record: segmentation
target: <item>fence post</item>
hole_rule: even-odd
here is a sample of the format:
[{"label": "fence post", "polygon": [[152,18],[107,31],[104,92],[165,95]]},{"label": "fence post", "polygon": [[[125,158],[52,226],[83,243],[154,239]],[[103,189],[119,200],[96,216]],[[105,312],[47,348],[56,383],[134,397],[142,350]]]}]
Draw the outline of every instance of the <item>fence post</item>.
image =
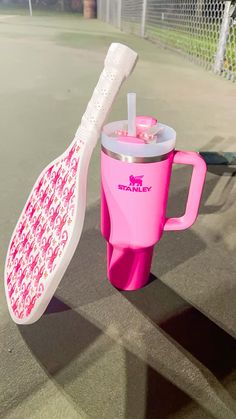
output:
[{"label": "fence post", "polygon": [[109,21],[110,15],[109,17],[110,13],[110,0],[106,0],[106,22],[109,23]]},{"label": "fence post", "polygon": [[118,1],[117,20],[118,18],[117,25],[118,27],[121,31],[121,25],[122,9],[122,0],[116,0]]},{"label": "fence post", "polygon": [[31,0],[29,0],[29,9],[30,15],[32,18],[32,5]]},{"label": "fence post", "polygon": [[231,18],[230,15],[230,11],[231,1],[226,1],[224,11],[223,18],[221,26],[219,39],[218,44],[217,51],[215,59],[214,68],[213,67],[214,72],[218,74],[222,72],[224,65],[224,58],[226,50],[228,35],[229,35],[230,23]]},{"label": "fence post", "polygon": [[145,36],[145,30],[146,20],[147,4],[147,0],[143,0],[142,14],[141,27],[141,37],[144,38]]},{"label": "fence post", "polygon": [[105,0],[99,0],[100,17],[100,19],[104,21],[106,20],[106,16],[105,14],[106,10],[105,5]]},{"label": "fence post", "polygon": [[99,0],[97,0],[97,17],[100,21],[101,19],[101,1]]}]

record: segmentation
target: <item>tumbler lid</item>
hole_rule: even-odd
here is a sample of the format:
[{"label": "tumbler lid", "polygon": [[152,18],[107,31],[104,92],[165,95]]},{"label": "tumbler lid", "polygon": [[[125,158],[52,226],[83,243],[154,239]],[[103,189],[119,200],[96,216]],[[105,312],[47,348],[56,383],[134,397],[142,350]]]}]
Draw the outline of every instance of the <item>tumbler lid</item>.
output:
[{"label": "tumbler lid", "polygon": [[[112,152],[129,156],[144,157],[161,156],[170,152],[175,148],[176,137],[176,133],[174,129],[162,123],[158,123],[158,129],[156,134],[154,140],[150,142],[146,142],[139,137],[130,137],[127,135],[122,135],[128,125],[128,120],[122,120],[109,123],[103,127],[101,139],[102,146],[106,149]],[[155,118],[149,117],[137,117],[137,127],[143,121],[150,118],[150,127],[154,124]]]}]

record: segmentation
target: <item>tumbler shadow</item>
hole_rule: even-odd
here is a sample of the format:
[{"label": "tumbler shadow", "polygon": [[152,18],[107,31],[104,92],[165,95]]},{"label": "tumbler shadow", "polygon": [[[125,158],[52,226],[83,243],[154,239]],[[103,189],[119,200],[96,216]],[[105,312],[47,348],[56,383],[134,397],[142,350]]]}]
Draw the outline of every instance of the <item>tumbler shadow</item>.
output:
[{"label": "tumbler shadow", "polygon": [[[123,292],[123,294],[143,315],[147,316],[158,329],[163,331],[165,335],[171,339],[183,353],[183,357],[190,357],[192,365],[196,364],[197,369],[201,364],[209,384],[213,388],[221,383],[224,388],[224,381],[231,373],[235,374],[236,364],[235,354],[236,350],[236,340],[206,317],[198,310],[190,305],[151,273],[150,284],[134,293]],[[199,405],[192,400],[190,396],[175,385],[154,369],[147,365],[146,374],[146,382],[145,419],[151,419],[155,417],[166,418],[177,412],[184,407],[189,406],[193,410],[199,409]],[[126,418],[131,417],[136,396],[128,391],[133,388],[135,379],[135,371],[142,367],[142,363],[138,358],[134,359],[133,355],[127,354],[127,391]],[[167,353],[166,358],[166,368],[171,367],[171,357]],[[229,399],[234,398],[236,394],[229,394]],[[219,413],[219,418],[224,413]],[[209,411],[206,417],[210,415]]]},{"label": "tumbler shadow", "polygon": [[[19,326],[20,333],[33,354],[43,368],[50,379],[54,381],[58,388],[68,395],[72,403],[78,410],[78,415],[82,411],[89,417],[93,417],[91,404],[96,405],[97,417],[101,417],[103,407],[101,403],[102,393],[101,388],[88,387],[88,382],[75,381],[90,369],[117,344],[101,330],[57,298],[50,303],[48,311],[38,323],[25,327]],[[125,359],[126,386],[123,390],[126,396],[126,402],[124,418],[141,417],[137,411],[137,398],[142,401],[145,393],[147,397],[141,409],[145,414],[143,418],[154,418],[158,412],[158,417],[165,418],[167,414],[171,413],[192,402],[191,398],[142,360],[124,347]],[[85,403],[83,395],[90,392],[89,405]],[[141,386],[137,390],[137,379],[141,381]],[[112,406],[110,406],[110,417],[115,419],[116,416],[112,416]],[[101,387],[106,386],[106,382],[100,382]],[[96,344],[98,349],[91,349]],[[103,376],[108,375],[105,370]],[[57,308],[55,316],[55,305]],[[112,380],[109,385],[113,385]],[[140,377],[140,368],[142,372]]]},{"label": "tumbler shadow", "polygon": [[[68,269],[57,291],[57,297],[53,298],[44,316],[36,323],[26,327],[19,327],[20,332],[28,346],[49,377],[68,395],[74,405],[78,407],[78,413],[80,406],[89,415],[92,408],[84,400],[84,393],[91,392],[91,398],[99,411],[102,411],[100,401],[102,389],[88,389],[86,383],[76,385],[77,377],[82,377],[84,373],[97,364],[117,343],[107,335],[105,326],[100,328],[77,312],[77,308],[96,303],[100,300],[104,302],[104,310],[106,310],[106,301],[116,293],[121,301],[124,297],[114,289],[106,279],[105,243],[99,231],[98,222],[100,215],[100,209],[98,203],[88,211],[84,231],[79,245]],[[126,366],[128,376],[132,368],[134,355],[124,347],[125,354],[128,360]],[[128,389],[124,389],[131,400],[135,395],[129,387],[136,374],[132,370],[132,377],[127,378]],[[194,233],[189,231],[190,239],[198,241],[194,252],[200,251],[202,244]],[[175,259],[177,264],[193,255],[192,251],[187,254],[179,254],[179,259]],[[115,310],[110,320],[111,325],[116,322]],[[146,376],[146,371],[140,380],[145,384]],[[144,362],[145,372],[148,367]],[[134,411],[136,405],[131,403]],[[183,396],[185,400],[189,400],[187,396]],[[118,305],[116,310],[120,310]]]},{"label": "tumbler shadow", "polygon": [[[101,359],[109,357],[109,352],[114,351],[114,347],[121,345],[126,357],[125,371],[126,375],[126,385],[123,390],[126,397],[125,418],[135,417],[152,418],[157,417],[166,418],[186,406],[203,411],[200,403],[194,402],[189,395],[189,388],[184,391],[168,379],[171,370],[173,343],[177,350],[182,352],[183,360],[186,356],[185,350],[192,355],[191,362],[194,374],[195,369],[194,364],[196,358],[214,373],[219,379],[223,378],[235,368],[235,343],[228,335],[193,308],[157,279],[153,278],[152,282],[145,289],[132,293],[123,293],[128,300],[150,321],[159,327],[167,337],[165,345],[166,355],[162,361],[163,365],[161,372],[149,365],[147,353],[147,361],[133,353],[121,341],[117,342],[108,335],[105,324],[98,328],[95,324],[59,300],[51,302],[48,312],[52,314],[45,314],[39,322],[26,327],[19,327],[21,334],[31,351],[48,375],[61,390],[69,396],[73,405],[78,409],[78,413],[82,411],[94,418],[91,404],[94,405],[98,418],[106,407],[104,403],[109,403],[104,397],[102,388],[107,386],[105,379],[109,379],[110,386],[114,386],[113,374],[115,370],[114,366],[104,368],[98,387],[96,374],[100,375],[98,363]],[[94,367],[96,371],[94,379],[96,386],[91,385],[87,378],[83,378],[86,371]],[[116,313],[111,313],[109,323],[115,325]],[[155,350],[163,352],[163,342]],[[138,416],[137,407],[144,412],[142,416]],[[208,376],[209,386],[213,385],[211,376]],[[111,418],[116,417],[112,415],[112,404],[109,408]],[[149,345],[146,335],[144,347]],[[181,364],[178,372],[183,375]],[[134,327],[134,336],[139,330]],[[177,313],[169,318],[170,312]],[[179,312],[180,305],[184,311]],[[107,305],[104,300],[104,311]],[[89,399],[84,398],[89,393]],[[135,341],[131,344],[136,345]]]},{"label": "tumbler shadow", "polygon": [[[168,379],[169,371],[166,376],[127,348],[107,334],[107,326],[101,322],[101,326],[95,325],[96,321],[89,320],[77,312],[77,308],[96,303],[101,300],[105,312],[110,297],[117,296],[117,305],[109,316],[109,324],[116,325],[117,320],[116,312],[124,299],[142,314],[151,324],[155,324],[167,338],[166,355],[163,363],[167,370],[171,370],[171,359],[168,341],[183,353],[183,357],[190,355],[194,367],[195,358],[212,372],[216,380],[222,380],[236,367],[232,355],[236,348],[229,335],[222,330],[156,278],[153,276],[150,284],[141,290],[128,293],[120,293],[112,287],[106,279],[106,270],[105,243],[99,231],[100,208],[98,202],[87,212],[83,235],[69,267],[57,291],[57,299],[52,300],[45,315],[35,324],[25,327],[19,327],[20,332],[33,354],[49,376],[69,397],[78,410],[82,407],[86,414],[91,414],[91,402],[102,415],[101,395],[102,387],[107,383],[101,382],[94,388],[91,382],[81,382],[80,379],[86,371],[106,356],[114,345],[121,345],[126,355],[126,408],[125,418],[140,417],[137,411],[138,399],[143,400],[144,418],[160,417],[164,418],[180,409],[193,403],[194,407],[199,407],[188,394]],[[184,233],[164,235],[157,255],[161,262],[159,272],[163,274],[201,252],[206,246],[193,230],[188,230]],[[169,211],[181,211],[186,194],[183,178],[187,181],[186,168],[175,171],[174,186],[181,182],[181,188],[169,196]],[[217,181],[217,177],[206,182],[201,212],[205,212],[204,203]],[[112,376],[113,372],[109,370],[104,373]],[[90,393],[89,400],[83,395]],[[111,386],[115,379],[110,379]],[[137,388],[138,379],[141,385]],[[198,331],[196,337],[193,330]],[[143,374],[138,374],[141,368]],[[211,344],[210,337],[215,344]],[[217,363],[223,364],[220,368]],[[219,208],[213,208],[216,212]]]}]

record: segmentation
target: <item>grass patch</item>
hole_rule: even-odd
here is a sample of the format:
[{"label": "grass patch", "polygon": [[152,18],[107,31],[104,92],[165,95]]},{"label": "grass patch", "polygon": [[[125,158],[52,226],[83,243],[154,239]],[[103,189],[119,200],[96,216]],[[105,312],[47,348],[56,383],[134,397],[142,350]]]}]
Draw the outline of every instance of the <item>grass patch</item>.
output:
[{"label": "grass patch", "polygon": [[[211,67],[214,62],[217,50],[219,34],[219,29],[215,26],[211,28],[207,27],[202,29],[202,36],[196,34],[185,32],[175,30],[177,29],[162,28],[155,26],[147,26],[147,37],[154,41],[158,41],[170,47],[178,50],[190,55],[207,67]],[[236,27],[232,27],[226,50],[224,64],[224,71],[236,72]],[[206,32],[207,31],[209,37],[206,37]]]}]

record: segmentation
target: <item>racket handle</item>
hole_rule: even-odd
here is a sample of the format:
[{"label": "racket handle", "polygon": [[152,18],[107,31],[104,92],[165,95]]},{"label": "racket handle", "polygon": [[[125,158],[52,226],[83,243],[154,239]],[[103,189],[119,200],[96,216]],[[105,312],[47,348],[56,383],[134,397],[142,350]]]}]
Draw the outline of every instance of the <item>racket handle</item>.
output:
[{"label": "racket handle", "polygon": [[90,133],[89,138],[95,145],[100,134],[101,129],[105,121],[116,96],[123,82],[129,75],[132,71],[137,60],[137,53],[128,47],[118,43],[113,43],[109,48],[104,64],[104,68],[92,95],[75,136],[75,140],[88,140],[88,132]]}]

